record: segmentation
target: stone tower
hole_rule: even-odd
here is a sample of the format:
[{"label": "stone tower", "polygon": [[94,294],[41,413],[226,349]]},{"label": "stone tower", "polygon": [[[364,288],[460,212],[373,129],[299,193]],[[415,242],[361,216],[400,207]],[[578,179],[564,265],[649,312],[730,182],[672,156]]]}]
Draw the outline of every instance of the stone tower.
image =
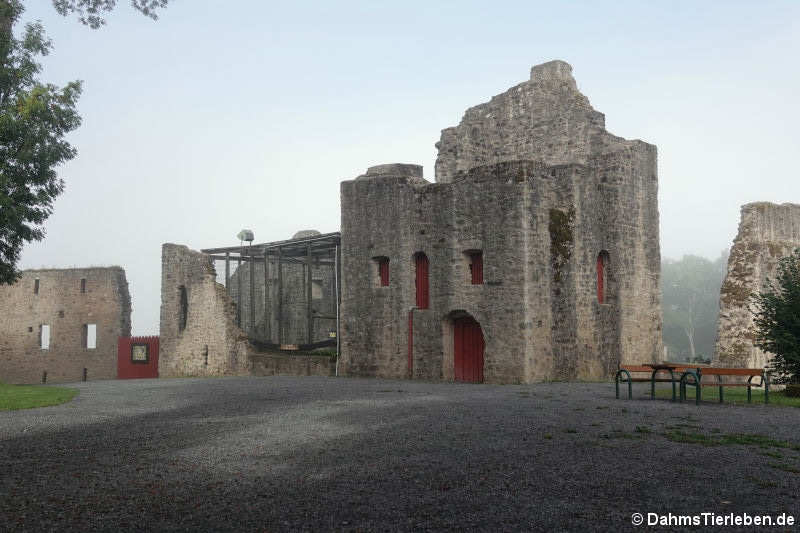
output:
[{"label": "stone tower", "polygon": [[657,360],[661,354],[660,261],[658,221],[656,147],[643,142],[622,139],[605,131],[603,114],[594,110],[578,89],[567,62],[554,61],[533,67],[530,79],[478,106],[468,109],[459,125],[441,131],[435,185],[424,180],[417,165],[384,165],[370,168],[363,176],[342,183],[342,368],[348,374],[498,382],[528,382],[547,379],[586,379],[610,376],[619,364]]}]

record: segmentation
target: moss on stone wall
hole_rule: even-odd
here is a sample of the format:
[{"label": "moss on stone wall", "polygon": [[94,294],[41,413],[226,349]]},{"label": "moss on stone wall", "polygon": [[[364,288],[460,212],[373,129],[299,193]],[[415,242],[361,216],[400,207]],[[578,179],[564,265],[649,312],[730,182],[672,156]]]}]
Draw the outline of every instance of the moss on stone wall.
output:
[{"label": "moss on stone wall", "polygon": [[553,272],[553,280],[557,283],[561,281],[563,268],[569,261],[571,254],[573,243],[573,228],[575,212],[572,207],[566,212],[552,207],[549,211],[549,222],[548,227],[551,239],[551,261]]},{"label": "moss on stone wall", "polygon": [[726,349],[720,349],[718,353],[718,361],[725,366],[736,367],[742,367],[747,366],[749,355],[747,348],[742,342],[736,341],[731,346]]},{"label": "moss on stone wall", "polygon": [[726,306],[744,307],[750,299],[752,292],[747,287],[737,283],[735,283],[729,279],[722,284],[720,291],[720,298]]}]

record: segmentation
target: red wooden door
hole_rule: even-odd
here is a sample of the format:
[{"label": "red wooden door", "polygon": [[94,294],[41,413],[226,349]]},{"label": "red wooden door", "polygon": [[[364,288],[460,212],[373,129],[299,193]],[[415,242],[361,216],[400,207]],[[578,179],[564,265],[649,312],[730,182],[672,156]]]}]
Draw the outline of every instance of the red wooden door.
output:
[{"label": "red wooden door", "polygon": [[473,382],[478,383],[483,382],[484,350],[484,341],[480,325],[472,317],[465,317],[454,320],[454,376],[456,381]]},{"label": "red wooden door", "polygon": [[429,306],[429,262],[427,256],[421,252],[415,255],[416,271],[415,285],[416,287],[416,307],[420,309],[427,309]]}]

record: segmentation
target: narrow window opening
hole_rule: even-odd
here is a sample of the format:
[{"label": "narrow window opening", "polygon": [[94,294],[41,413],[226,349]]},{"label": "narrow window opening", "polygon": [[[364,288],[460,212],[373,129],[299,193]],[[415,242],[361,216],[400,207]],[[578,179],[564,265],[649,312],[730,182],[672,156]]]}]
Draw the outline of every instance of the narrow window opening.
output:
[{"label": "narrow window opening", "polygon": [[419,252],[414,255],[415,265],[415,278],[416,300],[416,307],[420,309],[429,309],[429,261],[427,256],[423,252]]},{"label": "narrow window opening", "polygon": [[179,331],[184,331],[186,327],[187,323],[188,315],[188,298],[187,291],[185,286],[180,286],[179,289]]},{"label": "narrow window opening", "polygon": [[88,349],[96,349],[97,339],[97,333],[96,324],[86,324],[86,343],[85,347]]},{"label": "narrow window opening", "polygon": [[373,286],[382,287],[389,287],[389,257],[379,256],[372,259],[375,264],[375,271]]},{"label": "narrow window opening", "polygon": [[42,350],[48,350],[50,346],[50,326],[46,324],[42,324],[40,327],[40,346]]},{"label": "narrow window opening", "polygon": [[34,282],[34,294],[38,295],[39,294],[40,282],[39,278],[36,278]]},{"label": "narrow window opening", "polygon": [[606,250],[602,250],[597,257],[596,272],[597,270],[597,297],[599,305],[607,303],[608,291],[608,275],[609,255]]},{"label": "narrow window opening", "polygon": [[81,293],[85,293],[86,291],[86,278],[82,278],[80,281],[80,291]]},{"label": "narrow window opening", "polygon": [[312,300],[318,300],[322,299],[323,295],[323,285],[322,280],[312,280]]},{"label": "narrow window opening", "polygon": [[474,285],[479,285],[483,284],[483,255],[481,250],[469,250],[465,253],[467,260],[469,273],[468,282]]},{"label": "narrow window opening", "polygon": [[208,364],[208,353],[209,355],[208,345],[204,345],[203,353],[204,357],[204,366],[207,366]]}]

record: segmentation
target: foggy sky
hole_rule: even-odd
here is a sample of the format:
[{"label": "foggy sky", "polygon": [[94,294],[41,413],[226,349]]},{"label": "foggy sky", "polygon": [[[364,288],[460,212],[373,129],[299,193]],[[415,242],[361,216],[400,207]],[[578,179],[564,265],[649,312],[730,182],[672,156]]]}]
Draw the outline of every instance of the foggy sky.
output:
[{"label": "foggy sky", "polygon": [[25,20],[41,19],[55,46],[41,79],[62,85],[75,78],[85,80],[79,107],[84,125],[69,137],[80,153],[60,170],[67,186],[46,226],[47,238],[24,249],[22,268],[120,265],[126,269],[133,301],[133,334],[158,334],[160,295],[160,247],[163,242],[183,243],[195,249],[238,244],[234,236],[244,227],[254,229],[257,243],[288,238],[299,229],[339,230],[339,181],[360,175],[370,165],[394,162],[419,163],[431,182],[440,129],[456,125],[465,110],[529,78],[530,66],[558,58],[570,63],[579,88],[606,117],[607,130],[622,137],[641,139],[658,146],[661,256],[677,258],[689,252],[715,259],[735,237],[741,204],[754,201],[800,202],[800,181],[797,170],[800,79],[800,2],[560,2],[325,2],[173,0],[157,23],[137,14],[122,0],[102,30],[91,30],[55,13],[49,0],[26,0]]}]

